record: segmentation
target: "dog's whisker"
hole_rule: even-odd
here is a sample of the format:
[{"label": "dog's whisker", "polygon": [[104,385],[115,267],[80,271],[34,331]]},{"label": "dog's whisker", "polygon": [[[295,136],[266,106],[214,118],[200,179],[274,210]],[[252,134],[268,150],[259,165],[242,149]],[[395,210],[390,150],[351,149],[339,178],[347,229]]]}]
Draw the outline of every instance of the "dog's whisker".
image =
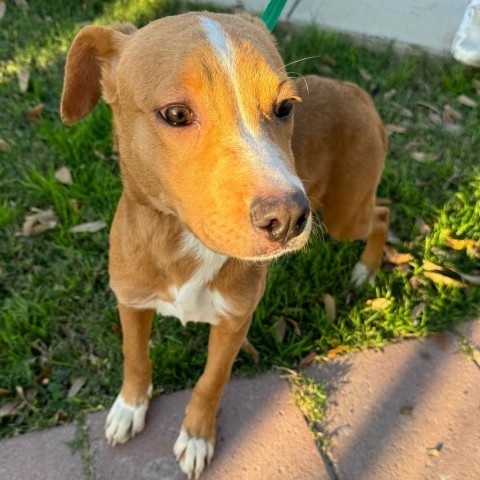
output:
[{"label": "dog's whisker", "polygon": [[298,59],[294,61],[288,63],[283,66],[287,67],[300,62],[317,58],[320,58],[320,56],[316,55],[315,56],[303,57],[305,58]]},{"label": "dog's whisker", "polygon": [[287,72],[290,76],[291,75],[293,74],[298,76],[297,78],[299,77],[303,79],[307,92],[307,96],[309,96],[310,95],[309,88],[308,84],[305,77],[301,73],[297,72],[289,71]]}]

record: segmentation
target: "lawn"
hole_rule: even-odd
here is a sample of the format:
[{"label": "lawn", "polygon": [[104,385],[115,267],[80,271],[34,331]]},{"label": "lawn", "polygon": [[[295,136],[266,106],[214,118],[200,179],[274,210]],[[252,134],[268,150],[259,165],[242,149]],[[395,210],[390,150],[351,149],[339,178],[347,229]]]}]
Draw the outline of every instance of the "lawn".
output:
[{"label": "lawn", "polygon": [[[0,438],[69,421],[87,412],[110,407],[121,383],[121,336],[114,298],[108,286],[108,227],[93,233],[72,233],[69,229],[84,222],[103,221],[109,226],[121,189],[115,154],[112,150],[111,117],[108,107],[102,104],[90,116],[74,127],[63,126],[58,115],[65,56],[74,34],[86,23],[112,23],[128,20],[140,26],[157,17],[191,8],[176,1],[94,1],[29,0],[28,9],[9,1],[0,26],[0,236]],[[480,106],[480,73],[453,63],[420,56],[397,57],[389,46],[377,54],[354,46],[341,36],[323,33],[313,27],[295,28],[281,24],[275,31],[286,64],[309,56],[313,58],[290,65],[291,75],[317,73],[358,83],[372,93],[384,122],[390,125],[390,152],[378,195],[390,200],[392,247],[410,256],[395,260],[394,250],[387,261],[375,284],[354,292],[349,283],[350,272],[361,251],[361,242],[335,243],[327,238],[314,237],[309,250],[278,261],[271,268],[265,295],[255,315],[249,338],[261,355],[257,365],[247,353],[241,353],[235,365],[234,375],[249,375],[277,365],[294,368],[313,351],[320,359],[329,353],[378,346],[400,339],[449,329],[479,313],[480,235]],[[183,327],[175,320],[158,318],[154,326],[151,345],[156,393],[193,386],[204,366],[208,328],[199,324]],[[35,236],[21,236],[22,226],[31,209],[51,210],[57,219],[55,227]],[[63,184],[55,178],[55,172],[64,165],[71,171],[72,184]],[[26,92],[21,92],[17,77],[30,73]]]}]

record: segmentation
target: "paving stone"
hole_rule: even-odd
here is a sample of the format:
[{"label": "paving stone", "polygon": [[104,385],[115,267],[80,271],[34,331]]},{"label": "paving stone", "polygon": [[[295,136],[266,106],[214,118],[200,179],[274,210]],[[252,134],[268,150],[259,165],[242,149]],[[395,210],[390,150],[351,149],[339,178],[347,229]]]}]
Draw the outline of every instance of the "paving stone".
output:
[{"label": "paving stone", "polygon": [[36,432],[23,435],[2,441],[0,451],[0,480],[81,480],[83,476],[82,462],[80,453],[71,449],[66,443],[74,440],[76,427],[73,423],[65,426],[58,427],[42,432]]},{"label": "paving stone", "polygon": [[329,453],[339,480],[403,480],[458,480],[479,480],[480,473],[480,369],[460,351],[453,334],[439,334],[422,341],[406,341],[386,347],[383,352],[371,350],[339,358],[327,363],[310,367],[306,374],[328,383],[330,394],[323,431],[332,441]]},{"label": "paving stone", "polygon": [[[202,480],[325,480],[329,479],[323,460],[314,443],[313,438],[301,414],[293,404],[287,383],[270,372],[255,379],[236,379],[231,381],[226,389],[217,420],[217,442],[215,455],[211,464],[202,476]],[[147,425],[144,431],[126,444],[112,448],[105,443],[103,431],[106,412],[90,415],[87,420],[97,473],[99,480],[185,480],[184,476],[178,468],[173,457],[172,449],[180,428],[185,408],[190,397],[191,391],[183,391],[161,396],[152,401],[147,416]]]}]

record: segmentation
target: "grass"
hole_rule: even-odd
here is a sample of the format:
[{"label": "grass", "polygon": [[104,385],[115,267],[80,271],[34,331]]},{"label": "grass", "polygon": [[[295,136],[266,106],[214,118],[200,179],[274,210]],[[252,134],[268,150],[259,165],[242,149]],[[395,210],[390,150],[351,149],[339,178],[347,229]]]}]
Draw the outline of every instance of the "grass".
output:
[{"label": "grass", "polygon": [[[0,154],[0,389],[0,407],[17,398],[16,386],[35,396],[20,413],[0,418],[0,438],[50,426],[110,405],[119,388],[121,379],[121,345],[114,297],[107,286],[108,229],[92,234],[70,234],[69,229],[80,222],[102,220],[110,224],[121,189],[110,129],[110,111],[102,104],[90,116],[75,127],[64,127],[58,116],[65,55],[75,32],[86,22],[108,23],[129,20],[141,26],[150,19],[186,8],[173,1],[90,1],[30,0],[28,12],[9,2],[0,31],[0,138],[9,143],[10,151]],[[309,250],[273,264],[264,298],[257,310],[249,337],[262,356],[258,366],[243,352],[235,364],[235,375],[245,375],[264,370],[274,364],[292,368],[311,350],[321,355],[341,345],[353,349],[384,345],[398,339],[449,329],[478,313],[480,287],[457,289],[432,283],[422,275],[424,259],[472,274],[479,268],[478,251],[448,249],[447,237],[480,241],[480,170],[478,166],[480,109],[464,107],[456,99],[461,93],[480,101],[471,82],[480,75],[456,64],[423,57],[398,57],[388,48],[376,54],[352,45],[340,36],[322,33],[312,27],[297,29],[281,26],[275,30],[286,63],[310,56],[318,57],[289,67],[298,74],[321,73],[356,82],[374,93],[381,116],[387,124],[405,125],[407,132],[390,136],[390,152],[378,195],[391,199],[391,229],[401,241],[397,248],[414,256],[411,272],[381,271],[375,285],[356,292],[349,286],[349,275],[362,249],[359,242],[341,243],[315,238]],[[158,318],[153,328],[151,353],[154,364],[154,387],[159,391],[169,391],[193,385],[204,366],[208,328],[199,324],[182,328],[178,322]],[[60,221],[56,228],[32,239],[16,236],[30,207],[53,208]],[[461,131],[453,134],[431,122],[431,111],[416,102],[427,102],[441,109],[447,102],[462,113]],[[441,154],[439,160],[422,163],[413,160],[406,146],[414,140],[423,144],[415,149]],[[56,168],[66,164],[73,174],[73,185],[65,186],[53,179]],[[330,293],[336,300],[337,317],[329,322],[322,301],[323,294]],[[40,101],[47,107],[37,123],[26,123],[25,114]],[[26,93],[19,93],[15,72],[30,69],[30,84]],[[66,396],[71,385],[79,376],[88,379],[82,390],[73,398]],[[379,297],[392,300],[385,310],[374,311],[366,300]],[[286,335],[280,343],[276,338],[275,323],[289,318],[299,325],[287,321]],[[431,233],[419,233],[416,223],[418,216],[431,226]],[[427,306],[417,319],[411,311],[422,302]],[[388,100],[384,95],[394,88],[397,94]],[[412,118],[402,116],[402,108],[410,109]]]}]

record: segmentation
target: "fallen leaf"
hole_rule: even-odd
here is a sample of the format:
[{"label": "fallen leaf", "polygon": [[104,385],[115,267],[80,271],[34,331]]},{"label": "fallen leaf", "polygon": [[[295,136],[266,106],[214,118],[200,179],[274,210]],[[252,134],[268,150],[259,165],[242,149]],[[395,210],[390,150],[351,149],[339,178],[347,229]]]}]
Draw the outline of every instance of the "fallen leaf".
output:
[{"label": "fallen leaf", "polygon": [[423,286],[423,282],[421,277],[416,275],[415,275],[411,277],[409,281],[410,284],[413,289],[418,290]]},{"label": "fallen leaf", "polygon": [[463,120],[463,115],[448,104],[445,104],[443,108],[442,119],[444,125],[447,124],[454,124],[455,120],[459,121]]},{"label": "fallen leaf", "polygon": [[71,228],[70,231],[72,233],[94,233],[99,231],[103,229],[107,226],[106,222],[100,220],[98,221],[88,222],[77,225],[76,226]]},{"label": "fallen leaf", "polygon": [[434,283],[438,285],[447,286],[451,286],[455,288],[465,288],[469,286],[464,283],[452,278],[439,273],[428,271],[424,271],[423,275]]},{"label": "fallen leaf", "polygon": [[396,265],[393,270],[394,272],[396,271],[400,272],[403,276],[407,276],[412,270],[412,266],[410,264],[406,263],[404,264]]},{"label": "fallen leaf", "polygon": [[1,139],[0,139],[0,152],[3,153],[8,152],[10,150],[10,146],[5,140]]},{"label": "fallen leaf", "polygon": [[473,80],[473,85],[476,91],[477,95],[480,95],[480,80],[474,79]]},{"label": "fallen leaf", "polygon": [[461,95],[457,97],[458,102],[465,106],[472,108],[473,108],[477,106],[477,102],[471,98],[465,95]]},{"label": "fallen leaf", "polygon": [[51,209],[45,210],[41,210],[37,208],[31,208],[31,211],[35,213],[26,216],[22,226],[22,232],[17,234],[26,237],[32,237],[37,236],[46,231],[52,229],[56,227],[58,223],[58,218]]},{"label": "fallen leaf", "polygon": [[384,244],[384,250],[385,258],[387,262],[392,264],[397,265],[405,264],[414,260],[414,257],[409,253],[400,253],[393,247]]},{"label": "fallen leaf", "polygon": [[436,153],[415,151],[410,154],[412,159],[414,159],[414,160],[422,163],[434,161],[438,160],[440,157],[440,153]]},{"label": "fallen leaf", "polygon": [[339,355],[345,352],[348,348],[347,346],[343,345],[340,346],[335,348],[331,350],[327,353],[327,357],[330,359],[334,359],[335,358]]},{"label": "fallen leaf", "polygon": [[5,416],[17,415],[21,413],[25,407],[26,405],[24,401],[16,399],[18,400],[13,400],[4,404],[0,409],[0,418],[7,417]]},{"label": "fallen leaf", "polygon": [[378,297],[380,298],[371,299],[367,300],[366,304],[373,310],[376,311],[381,311],[389,307],[392,303],[392,301],[386,298]]},{"label": "fallen leaf", "polygon": [[397,91],[396,89],[391,89],[384,93],[383,98],[388,101],[396,95]]},{"label": "fallen leaf", "polygon": [[331,66],[324,64],[317,64],[317,68],[318,72],[319,73],[323,75],[328,76],[333,74],[334,70]]},{"label": "fallen leaf", "polygon": [[16,5],[17,6],[24,9],[28,9],[29,7],[29,6],[26,0],[14,0]]},{"label": "fallen leaf", "polygon": [[335,299],[329,293],[325,293],[323,296],[323,301],[324,307],[326,311],[327,317],[330,323],[334,323],[336,318],[336,308]]},{"label": "fallen leaf", "polygon": [[412,318],[412,322],[414,326],[418,326],[419,322],[419,320],[422,316],[427,307],[427,305],[425,302],[421,302],[418,304],[412,309],[411,314]]},{"label": "fallen leaf", "polygon": [[431,123],[435,125],[440,126],[442,125],[442,119],[439,114],[438,114],[434,112],[430,112],[429,115],[429,119]]},{"label": "fallen leaf", "polygon": [[359,73],[362,78],[366,81],[368,82],[372,80],[372,75],[366,70],[362,68],[359,68]]},{"label": "fallen leaf", "polygon": [[68,415],[65,411],[61,410],[57,411],[54,418],[55,422],[55,424],[59,424],[63,423],[68,419]]},{"label": "fallen leaf", "polygon": [[423,260],[422,262],[424,270],[432,272],[433,271],[442,272],[440,271],[445,271],[444,268],[434,263],[427,260]]},{"label": "fallen leaf", "polygon": [[72,383],[67,395],[68,399],[76,396],[84,386],[86,382],[87,381],[85,377],[79,377]]},{"label": "fallen leaf", "polygon": [[45,108],[45,104],[44,103],[40,103],[27,112],[27,116],[26,117],[28,122],[32,123],[38,121],[38,120],[42,114]]},{"label": "fallen leaf", "polygon": [[282,343],[285,337],[286,333],[287,325],[285,320],[284,317],[280,317],[275,323],[273,327],[275,333],[275,337],[278,343]]},{"label": "fallen leaf", "polygon": [[461,277],[462,279],[472,285],[480,285],[480,275],[477,275],[467,274],[460,271],[457,271],[457,272]]},{"label": "fallen leaf", "polygon": [[401,242],[400,238],[391,230],[389,228],[388,233],[387,240],[388,242],[393,244],[397,244]]},{"label": "fallen leaf", "polygon": [[423,234],[427,234],[431,233],[432,229],[432,227],[425,222],[420,216],[416,216],[416,226],[419,232]]},{"label": "fallen leaf", "polygon": [[390,124],[386,124],[385,127],[388,133],[393,133],[402,134],[406,132],[407,130],[407,128],[403,126],[399,125]]},{"label": "fallen leaf", "polygon": [[457,136],[461,134],[463,130],[462,126],[457,124],[444,124],[444,126],[443,127],[445,131],[453,135],[453,136]]},{"label": "fallen leaf", "polygon": [[105,158],[106,158],[104,154],[98,150],[93,150],[93,152],[94,156],[100,159],[101,160],[105,160]]},{"label": "fallen leaf", "polygon": [[420,141],[416,140],[413,140],[405,145],[404,149],[407,150],[407,151],[415,148],[415,149],[424,147],[424,143]]},{"label": "fallen leaf", "polygon": [[6,3],[2,1],[1,3],[0,1],[0,20],[2,20],[6,12]]},{"label": "fallen leaf", "polygon": [[4,388],[0,388],[0,397],[3,396],[7,396],[11,394],[12,392],[9,390]]},{"label": "fallen leaf", "polygon": [[447,246],[454,250],[462,250],[470,248],[479,248],[480,246],[480,242],[472,240],[466,239],[462,240],[460,239],[456,239],[451,237],[447,237],[444,242],[448,245]]},{"label": "fallen leaf", "polygon": [[295,334],[300,337],[301,335],[301,330],[298,323],[294,320],[290,318],[286,317],[285,316],[286,321],[292,325],[294,329]]},{"label": "fallen leaf", "polygon": [[300,369],[302,369],[310,365],[315,361],[317,356],[315,352],[314,353],[313,351],[308,354],[299,362],[298,367]]},{"label": "fallen leaf", "polygon": [[25,93],[27,91],[28,87],[30,74],[29,70],[21,70],[16,72],[17,76],[19,90],[21,93]]},{"label": "fallen leaf", "polygon": [[400,111],[400,114],[406,118],[413,118],[413,113],[410,109],[406,108],[402,108]]},{"label": "fallen leaf", "polygon": [[260,355],[256,348],[250,342],[247,337],[244,340],[242,347],[242,350],[251,356],[255,364],[258,364]]},{"label": "fallen leaf", "polygon": [[58,181],[63,184],[70,185],[73,183],[71,173],[67,166],[63,166],[61,167],[55,171],[54,178]]},{"label": "fallen leaf", "polygon": [[417,105],[424,107],[438,114],[440,113],[440,111],[436,106],[429,102],[421,101],[417,101],[416,104]]},{"label": "fallen leaf", "polygon": [[436,448],[428,448],[427,447],[426,452],[429,456],[438,457],[440,454],[440,450],[439,450]]}]

